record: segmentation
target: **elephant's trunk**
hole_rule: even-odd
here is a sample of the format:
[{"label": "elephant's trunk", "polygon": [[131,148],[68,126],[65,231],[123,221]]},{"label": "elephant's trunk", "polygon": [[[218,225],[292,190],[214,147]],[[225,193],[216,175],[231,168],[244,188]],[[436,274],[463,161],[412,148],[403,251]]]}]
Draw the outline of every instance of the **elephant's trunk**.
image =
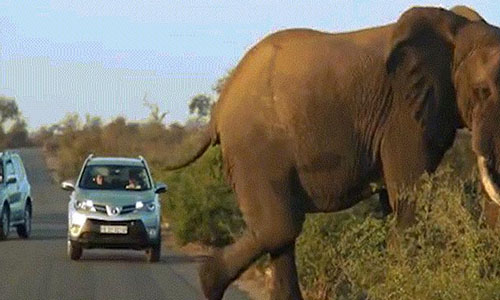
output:
[{"label": "elephant's trunk", "polygon": [[482,156],[478,156],[478,165],[481,181],[490,199],[498,205],[500,205],[500,190],[498,186],[493,179],[489,170],[488,164],[486,158]]}]

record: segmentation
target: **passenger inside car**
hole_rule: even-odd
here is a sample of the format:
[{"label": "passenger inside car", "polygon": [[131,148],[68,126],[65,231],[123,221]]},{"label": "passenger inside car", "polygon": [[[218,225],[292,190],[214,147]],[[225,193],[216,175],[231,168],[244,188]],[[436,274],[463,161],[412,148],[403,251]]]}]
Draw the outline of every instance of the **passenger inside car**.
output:
[{"label": "passenger inside car", "polygon": [[100,174],[98,174],[94,179],[96,185],[100,186],[104,185],[104,176]]},{"label": "passenger inside car", "polygon": [[125,188],[128,190],[136,190],[141,189],[141,186],[138,177],[137,179],[137,174],[135,174],[131,173],[129,179],[128,178],[128,183]]}]

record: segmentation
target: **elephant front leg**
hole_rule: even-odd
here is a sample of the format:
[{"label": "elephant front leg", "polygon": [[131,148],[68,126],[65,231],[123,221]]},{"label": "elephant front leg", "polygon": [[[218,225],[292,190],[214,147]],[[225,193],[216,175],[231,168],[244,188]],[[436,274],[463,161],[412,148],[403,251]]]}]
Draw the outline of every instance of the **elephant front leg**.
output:
[{"label": "elephant front leg", "polygon": [[413,133],[407,132],[408,128],[403,126],[393,127],[393,130],[383,139],[381,150],[381,159],[383,168],[383,172],[391,208],[395,215],[397,231],[403,230],[415,223],[416,198],[410,192],[420,178],[425,172],[433,172],[437,167],[445,151],[431,148],[424,138],[423,132],[419,132],[419,128],[416,126],[412,129]]},{"label": "elephant front leg", "polygon": [[500,212],[500,206],[492,201],[488,198],[486,197],[484,202],[483,213],[484,220],[487,225],[491,228],[495,228],[497,225]]},{"label": "elephant front leg", "polygon": [[279,252],[271,253],[272,263],[273,284],[271,292],[271,300],[302,300],[297,273],[295,261],[295,246],[293,242],[280,251]]}]

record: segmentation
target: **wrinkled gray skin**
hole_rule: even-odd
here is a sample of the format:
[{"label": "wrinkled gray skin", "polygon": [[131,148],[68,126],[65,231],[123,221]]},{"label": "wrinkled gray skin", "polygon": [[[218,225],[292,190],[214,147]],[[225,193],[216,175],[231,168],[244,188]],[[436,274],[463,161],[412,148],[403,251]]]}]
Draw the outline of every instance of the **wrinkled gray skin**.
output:
[{"label": "wrinkled gray skin", "polygon": [[302,299],[298,283],[294,254],[294,242],[301,231],[306,212],[334,212],[348,208],[370,195],[369,182],[381,182],[386,186],[390,205],[396,216],[398,225],[403,226],[412,222],[414,207],[408,199],[399,197],[401,189],[413,185],[424,172],[433,172],[454,141],[456,129],[465,127],[471,130],[474,150],[482,167],[482,181],[492,201],[497,196],[500,165],[500,68],[500,30],[483,21],[477,13],[460,6],[452,11],[435,8],[413,8],[404,13],[395,24],[344,34],[332,34],[303,29],[281,31],[266,37],[246,54],[227,83],[215,108],[202,146],[191,159],[171,168],[180,167],[196,159],[212,144],[220,143],[227,177],[233,188],[248,229],[235,243],[218,251],[202,265],[200,276],[205,296],[210,300],[221,299],[226,287],[254,261],[266,252],[271,254],[274,271],[274,286],[272,299]]}]

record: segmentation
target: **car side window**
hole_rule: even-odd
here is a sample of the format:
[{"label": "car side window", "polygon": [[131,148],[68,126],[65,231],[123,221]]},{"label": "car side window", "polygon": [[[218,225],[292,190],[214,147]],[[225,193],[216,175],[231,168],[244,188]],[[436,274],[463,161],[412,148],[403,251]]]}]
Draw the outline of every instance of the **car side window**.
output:
[{"label": "car side window", "polygon": [[20,158],[16,156],[15,155],[14,159],[16,163],[15,165],[16,169],[16,173],[18,174],[20,180],[23,180],[25,177],[26,176],[24,167],[22,162]]},{"label": "car side window", "polygon": [[11,175],[15,175],[15,170],[13,164],[11,160],[8,160],[6,166],[6,170],[7,176]]}]

